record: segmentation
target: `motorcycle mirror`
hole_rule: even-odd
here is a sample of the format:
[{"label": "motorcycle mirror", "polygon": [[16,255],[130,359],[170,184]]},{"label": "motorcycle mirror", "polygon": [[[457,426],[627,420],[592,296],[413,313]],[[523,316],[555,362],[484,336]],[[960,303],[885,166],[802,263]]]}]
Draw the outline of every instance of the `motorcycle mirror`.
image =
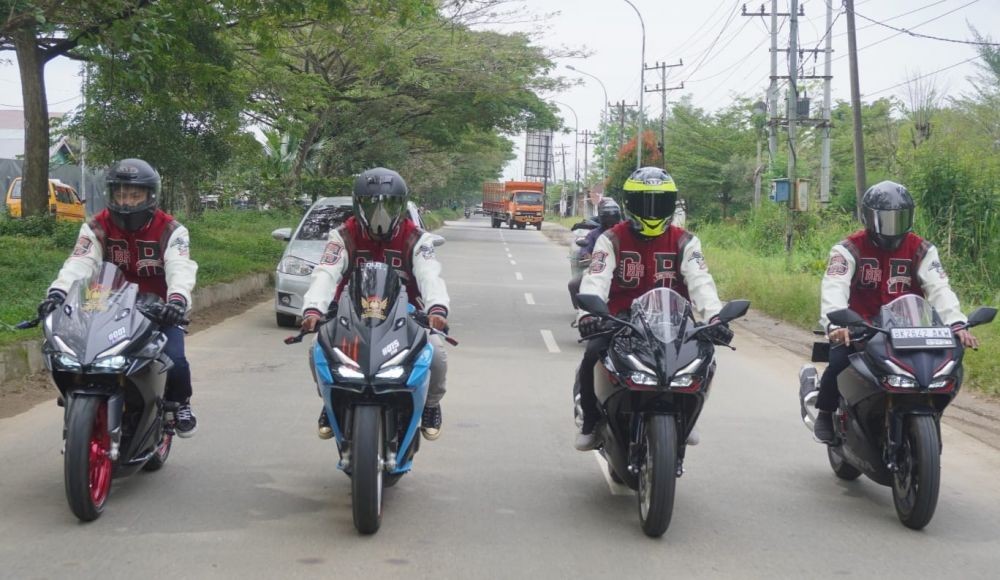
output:
[{"label": "motorcycle mirror", "polygon": [[742,300],[733,300],[727,303],[722,309],[719,314],[719,318],[725,322],[728,322],[737,318],[744,316],[747,312],[750,306],[750,301],[740,299]]},{"label": "motorcycle mirror", "polygon": [[580,238],[576,239],[575,244],[580,247],[584,247],[588,244],[585,238]]},{"label": "motorcycle mirror", "polygon": [[282,241],[286,242],[291,240],[291,228],[285,228],[279,228],[274,230],[271,234],[272,238],[278,241]]},{"label": "motorcycle mirror", "polygon": [[438,247],[442,245],[446,242],[446,239],[442,236],[435,234],[431,234],[431,239],[434,246]]},{"label": "motorcycle mirror", "polygon": [[868,326],[861,316],[852,310],[844,308],[830,312],[827,316],[831,323],[835,324],[842,327],[855,326]]},{"label": "motorcycle mirror", "polygon": [[969,315],[968,326],[971,327],[992,322],[997,314],[997,309],[992,307],[979,307]]},{"label": "motorcycle mirror", "polygon": [[582,309],[587,312],[599,316],[609,316],[610,314],[606,302],[597,295],[587,294],[577,294],[577,300]]}]

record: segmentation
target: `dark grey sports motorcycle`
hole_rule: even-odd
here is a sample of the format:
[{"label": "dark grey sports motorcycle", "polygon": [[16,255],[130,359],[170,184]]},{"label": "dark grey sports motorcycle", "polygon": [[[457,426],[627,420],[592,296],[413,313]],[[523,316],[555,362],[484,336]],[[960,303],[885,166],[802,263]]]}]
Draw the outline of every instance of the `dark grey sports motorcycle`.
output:
[{"label": "dark grey sports motorcycle", "polygon": [[122,272],[111,263],[104,263],[92,278],[75,282],[69,291],[65,303],[44,319],[23,323],[18,327],[25,328],[43,323],[44,339],[42,349],[45,362],[61,395],[60,402],[64,409],[64,471],[66,496],[71,510],[81,521],[97,520],[105,507],[113,478],[129,476],[139,470],[156,471],[164,465],[170,453],[173,435],[173,414],[177,406],[163,400],[167,371],[174,363],[162,352],[167,341],[157,321],[164,307],[159,298],[149,294],[140,295],[136,284],[127,282]]},{"label": "dark grey sports motorcycle", "polygon": [[657,537],[665,533],[672,516],[676,478],[682,474],[687,438],[701,413],[716,367],[714,344],[728,345],[733,333],[713,333],[713,329],[744,315],[751,304],[745,300],[732,300],[720,311],[718,323],[695,325],[690,304],[681,295],[670,289],[658,288],[645,293],[632,303],[629,321],[612,317],[604,300],[595,295],[581,294],[577,298],[584,310],[611,322],[612,338],[607,353],[595,370],[595,392],[602,417],[596,428],[603,442],[600,452],[607,459],[611,478],[636,491],[641,527],[648,536]]},{"label": "dark grey sports motorcycle", "polygon": [[[829,313],[830,322],[839,326],[852,328],[853,339],[862,341],[856,353],[850,355],[850,366],[838,376],[840,403],[833,417],[836,440],[827,447],[829,462],[836,476],[845,480],[853,480],[864,474],[877,483],[891,487],[896,511],[901,522],[911,529],[921,529],[929,523],[936,508],[940,482],[940,418],[962,385],[964,348],[926,300],[916,294],[898,298],[883,307],[871,325],[853,310],[845,309]],[[801,415],[810,431],[815,420],[819,377],[816,368],[807,364],[799,373]],[[991,322],[998,311],[994,308],[982,307],[973,312],[963,329]],[[813,362],[828,362],[828,343],[817,343],[813,351]]]}]

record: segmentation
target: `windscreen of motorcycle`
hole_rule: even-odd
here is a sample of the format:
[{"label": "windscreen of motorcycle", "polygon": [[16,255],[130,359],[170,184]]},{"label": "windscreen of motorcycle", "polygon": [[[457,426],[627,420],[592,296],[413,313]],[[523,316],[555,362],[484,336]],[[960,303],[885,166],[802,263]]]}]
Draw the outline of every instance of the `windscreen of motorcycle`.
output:
[{"label": "windscreen of motorcycle", "polygon": [[390,310],[394,307],[400,292],[401,285],[398,275],[387,264],[379,262],[367,262],[355,269],[349,292],[358,321],[368,326],[377,326],[386,321]]},{"label": "windscreen of motorcycle", "polygon": [[930,327],[943,325],[930,303],[922,297],[913,294],[900,297],[883,306],[880,313],[882,327]]},{"label": "windscreen of motorcycle", "polygon": [[675,291],[665,288],[655,288],[642,295],[633,301],[630,312],[631,322],[641,328],[645,328],[648,336],[654,338],[663,343],[670,343],[680,337],[686,321],[691,316],[689,302]]},{"label": "windscreen of motorcycle", "polygon": [[69,291],[64,305],[51,318],[51,333],[74,353],[75,357],[85,364],[123,340],[131,336],[134,331],[132,314],[138,294],[138,286],[127,281],[123,272],[116,266],[108,262],[103,262],[91,277],[74,282]]}]

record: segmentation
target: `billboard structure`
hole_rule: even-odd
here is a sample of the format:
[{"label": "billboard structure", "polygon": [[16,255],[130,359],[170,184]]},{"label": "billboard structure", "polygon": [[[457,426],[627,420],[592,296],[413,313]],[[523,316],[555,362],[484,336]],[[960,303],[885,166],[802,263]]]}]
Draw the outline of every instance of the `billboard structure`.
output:
[{"label": "billboard structure", "polygon": [[526,133],[524,178],[529,179],[536,179],[547,183],[548,178],[552,175],[552,146],[553,136],[551,130],[535,132],[530,131]]}]

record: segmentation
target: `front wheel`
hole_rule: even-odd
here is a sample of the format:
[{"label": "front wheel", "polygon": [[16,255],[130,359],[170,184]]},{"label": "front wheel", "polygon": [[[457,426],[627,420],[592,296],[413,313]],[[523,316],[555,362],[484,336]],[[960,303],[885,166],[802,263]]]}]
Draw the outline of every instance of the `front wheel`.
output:
[{"label": "front wheel", "polygon": [[107,400],[99,397],[80,396],[74,398],[70,408],[66,431],[64,471],[66,498],[73,513],[82,521],[92,521],[98,518],[103,511],[111,486],[113,465],[110,457],[111,439],[108,431]]},{"label": "front wheel", "polygon": [[351,445],[352,479],[352,500],[354,524],[361,534],[372,534],[378,531],[381,522],[383,481],[383,460],[382,456],[383,444],[382,413],[380,407],[371,405],[358,405],[354,409]]},{"label": "front wheel", "polygon": [[911,415],[908,419],[904,432],[904,437],[898,456],[898,471],[894,474],[892,489],[895,508],[900,521],[907,527],[913,529],[921,529],[929,523],[935,511],[939,493],[940,477],[940,443],[936,424],[934,418],[928,415]]},{"label": "front wheel", "polygon": [[639,486],[637,493],[640,522],[644,533],[651,537],[658,537],[663,535],[669,526],[672,515],[675,491],[677,455],[677,437],[676,424],[672,416],[665,415],[649,415],[646,420],[644,446],[645,444],[645,456],[638,473]]}]

